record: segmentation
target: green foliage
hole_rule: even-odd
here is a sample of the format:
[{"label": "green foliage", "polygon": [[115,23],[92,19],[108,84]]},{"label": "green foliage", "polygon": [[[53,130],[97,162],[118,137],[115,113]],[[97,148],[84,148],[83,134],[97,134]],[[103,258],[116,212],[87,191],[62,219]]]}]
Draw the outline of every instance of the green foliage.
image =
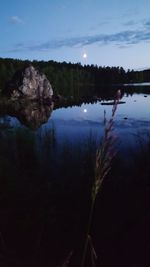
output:
[{"label": "green foliage", "polygon": [[6,85],[8,81],[12,78],[14,74],[17,70],[22,68],[29,64],[31,64],[45,73],[47,77],[51,83],[54,90],[55,94],[59,94],[65,96],[81,97],[87,95],[99,94],[101,89],[104,85],[121,84],[131,82],[138,82],[149,81],[149,71],[136,72],[132,70],[125,71],[122,67],[110,67],[106,66],[102,67],[98,67],[97,65],[85,65],[83,66],[79,63],[74,64],[65,62],[59,63],[51,60],[49,61],[38,61],[34,60],[32,61],[7,58],[6,59],[0,58],[0,91],[2,91]]}]

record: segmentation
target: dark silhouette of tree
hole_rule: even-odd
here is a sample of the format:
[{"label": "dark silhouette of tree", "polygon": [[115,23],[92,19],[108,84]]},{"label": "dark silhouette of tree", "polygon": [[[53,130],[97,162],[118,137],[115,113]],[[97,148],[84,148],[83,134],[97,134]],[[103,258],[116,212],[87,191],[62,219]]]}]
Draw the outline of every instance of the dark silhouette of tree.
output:
[{"label": "dark silhouette of tree", "polygon": [[55,94],[58,94],[66,96],[81,97],[87,95],[99,94],[104,91],[109,91],[108,87],[114,85],[127,83],[140,82],[150,81],[150,70],[138,71],[129,70],[125,71],[122,67],[115,67],[91,65],[86,65],[82,66],[80,62],[75,64],[63,62],[61,63],[50,60],[48,61],[39,61],[35,60],[31,61],[27,60],[22,60],[7,58],[6,59],[0,58],[0,92],[3,90],[7,82],[11,80],[16,71],[27,66],[31,64],[46,74],[47,77],[50,81],[54,90]]}]

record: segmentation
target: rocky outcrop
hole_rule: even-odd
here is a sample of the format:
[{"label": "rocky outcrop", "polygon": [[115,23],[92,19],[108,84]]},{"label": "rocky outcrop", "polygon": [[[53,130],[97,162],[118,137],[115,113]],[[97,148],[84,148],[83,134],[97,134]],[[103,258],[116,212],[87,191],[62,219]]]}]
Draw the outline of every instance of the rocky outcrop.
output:
[{"label": "rocky outcrop", "polygon": [[45,74],[41,73],[31,65],[21,70],[17,71],[14,76],[10,82],[6,87],[4,93],[13,99],[22,98],[35,99],[33,100],[53,98],[52,97],[53,93],[52,87],[50,83]]}]

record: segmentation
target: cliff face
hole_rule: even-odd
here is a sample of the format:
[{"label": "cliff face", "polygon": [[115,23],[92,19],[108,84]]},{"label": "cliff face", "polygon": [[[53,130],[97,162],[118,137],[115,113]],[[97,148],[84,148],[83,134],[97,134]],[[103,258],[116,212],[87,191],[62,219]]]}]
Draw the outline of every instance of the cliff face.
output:
[{"label": "cliff face", "polygon": [[50,83],[45,74],[41,73],[31,65],[28,67],[24,68],[24,69],[17,72],[15,74],[11,81],[7,86],[5,89],[4,93],[12,98],[12,99],[23,98],[23,97],[31,99],[45,99],[52,98],[53,92],[52,87]]}]

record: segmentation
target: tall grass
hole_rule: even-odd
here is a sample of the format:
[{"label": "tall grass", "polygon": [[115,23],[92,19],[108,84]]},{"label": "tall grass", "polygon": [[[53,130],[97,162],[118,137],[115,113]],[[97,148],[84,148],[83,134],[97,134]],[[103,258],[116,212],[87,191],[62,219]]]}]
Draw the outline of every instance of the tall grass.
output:
[{"label": "tall grass", "polygon": [[117,108],[118,103],[120,99],[121,93],[118,89],[112,110],[111,118],[107,121],[105,111],[104,114],[104,125],[105,123],[104,134],[102,140],[99,147],[96,152],[95,173],[95,175],[91,192],[91,204],[88,222],[87,227],[87,229],[83,251],[81,263],[81,267],[84,267],[87,254],[87,250],[88,246],[89,245],[91,249],[91,255],[92,265],[95,266],[95,261],[97,257],[92,243],[92,239],[90,234],[94,208],[97,195],[101,189],[103,182],[111,168],[111,164],[113,159],[114,159],[116,153],[114,150],[114,144],[116,140],[116,139],[113,133],[113,129],[114,119]]}]

